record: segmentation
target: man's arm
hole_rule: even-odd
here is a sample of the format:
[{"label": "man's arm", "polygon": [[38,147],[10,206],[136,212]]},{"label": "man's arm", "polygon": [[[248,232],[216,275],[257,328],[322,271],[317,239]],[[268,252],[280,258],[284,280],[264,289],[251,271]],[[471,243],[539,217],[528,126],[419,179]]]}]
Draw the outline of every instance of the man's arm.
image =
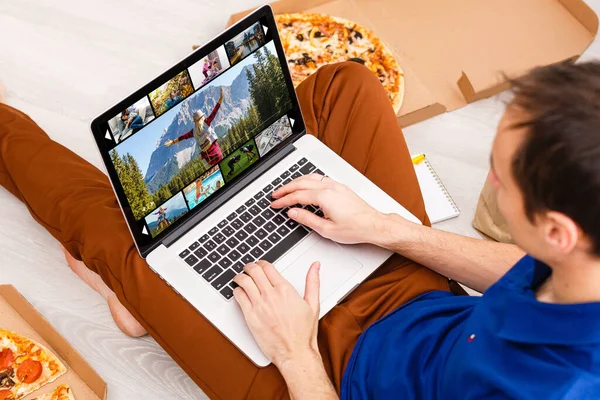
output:
[{"label": "man's arm", "polygon": [[183,140],[187,140],[188,139],[193,138],[193,129],[175,139],[166,141],[164,144],[168,147],[179,142]]},{"label": "man's arm", "polygon": [[290,395],[291,400],[312,400],[316,399],[323,400],[340,400],[324,368],[323,362],[319,353],[313,354],[308,353],[303,356],[293,360],[278,367],[287,385]]},{"label": "man's arm", "polygon": [[421,264],[445,276],[465,284],[474,289],[482,292],[507,272],[525,253],[516,246],[469,238],[419,225],[411,222],[397,215],[380,213],[368,205],[347,187],[328,178],[322,180],[322,176],[313,174],[299,178],[282,187],[273,193],[274,201],[271,206],[277,208],[287,207],[295,204],[311,204],[319,206],[324,212],[325,218],[321,218],[304,209],[292,208],[287,212],[290,218],[313,229],[321,235],[337,242],[350,244],[359,243],[370,243],[387,248]]},{"label": "man's arm", "polygon": [[483,292],[503,276],[525,253],[515,245],[500,243],[484,240],[471,238],[413,223],[395,214],[381,215],[377,223],[377,232],[373,237],[374,244],[389,249],[425,266],[441,274],[464,284],[478,291]]}]

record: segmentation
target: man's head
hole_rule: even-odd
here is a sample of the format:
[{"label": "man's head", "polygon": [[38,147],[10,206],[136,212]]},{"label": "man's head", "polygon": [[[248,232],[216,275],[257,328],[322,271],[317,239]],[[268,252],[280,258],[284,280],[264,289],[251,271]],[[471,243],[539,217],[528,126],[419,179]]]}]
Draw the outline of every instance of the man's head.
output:
[{"label": "man's head", "polygon": [[499,126],[492,150],[492,170],[490,178],[496,190],[499,208],[506,220],[515,242],[531,255],[547,263],[562,263],[575,253],[600,257],[600,62],[589,62],[575,65],[566,63],[535,69],[524,77],[511,81],[514,98],[509,104]]},{"label": "man's head", "polygon": [[203,111],[199,110],[195,112],[193,117],[196,125],[204,123],[205,117],[205,115]]}]

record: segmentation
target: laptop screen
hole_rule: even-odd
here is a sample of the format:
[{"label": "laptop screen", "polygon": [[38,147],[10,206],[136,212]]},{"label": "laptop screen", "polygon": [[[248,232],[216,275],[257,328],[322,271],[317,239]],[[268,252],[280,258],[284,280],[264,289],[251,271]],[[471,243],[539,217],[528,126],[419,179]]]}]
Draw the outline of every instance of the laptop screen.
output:
[{"label": "laptop screen", "polygon": [[304,126],[296,126],[296,120],[302,121],[270,8],[266,14],[263,8],[199,50],[138,92],[139,98],[134,95],[114,108],[113,114],[106,113],[94,121],[92,128],[103,153],[106,165],[135,238],[142,245],[148,245],[163,236],[229,186],[292,138]]}]

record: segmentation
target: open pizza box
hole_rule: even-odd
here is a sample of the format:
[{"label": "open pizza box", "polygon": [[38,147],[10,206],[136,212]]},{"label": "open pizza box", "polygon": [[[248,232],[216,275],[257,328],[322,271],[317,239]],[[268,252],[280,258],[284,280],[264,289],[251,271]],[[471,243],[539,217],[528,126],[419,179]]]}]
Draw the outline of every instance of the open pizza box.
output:
[{"label": "open pizza box", "polygon": [[[520,76],[532,68],[577,58],[593,40],[598,28],[598,17],[582,0],[463,0],[459,1],[427,0],[282,0],[270,3],[275,13],[321,13],[344,18],[360,23],[380,37],[393,52],[404,72],[406,85],[404,103],[398,115],[401,126],[407,126],[445,112],[452,111],[474,101],[491,96],[507,88],[502,72],[511,77]],[[253,10],[247,10],[230,16],[229,26]]]},{"label": "open pizza box", "polygon": [[60,384],[66,383],[71,387],[73,394],[77,400],[106,400],[107,385],[102,379],[81,356],[32,306],[12,285],[0,285],[0,327],[10,330],[33,340],[45,346],[62,361],[67,368],[67,372],[56,380],[24,398],[26,400],[32,399],[43,394],[49,393]]}]

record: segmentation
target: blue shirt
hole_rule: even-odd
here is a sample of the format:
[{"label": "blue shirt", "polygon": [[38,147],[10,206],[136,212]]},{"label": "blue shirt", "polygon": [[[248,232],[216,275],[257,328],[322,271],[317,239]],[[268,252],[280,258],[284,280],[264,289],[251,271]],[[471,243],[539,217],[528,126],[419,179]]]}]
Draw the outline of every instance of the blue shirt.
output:
[{"label": "blue shirt", "polygon": [[482,297],[460,297],[444,292],[432,292],[425,294],[402,306],[369,327],[358,340],[342,380],[341,399],[347,399],[518,399],[522,400],[571,399],[600,399],[600,303],[592,303],[567,305],[542,303],[536,300],[534,291],[551,273],[550,267],[526,255],[501,279],[486,291]]}]

